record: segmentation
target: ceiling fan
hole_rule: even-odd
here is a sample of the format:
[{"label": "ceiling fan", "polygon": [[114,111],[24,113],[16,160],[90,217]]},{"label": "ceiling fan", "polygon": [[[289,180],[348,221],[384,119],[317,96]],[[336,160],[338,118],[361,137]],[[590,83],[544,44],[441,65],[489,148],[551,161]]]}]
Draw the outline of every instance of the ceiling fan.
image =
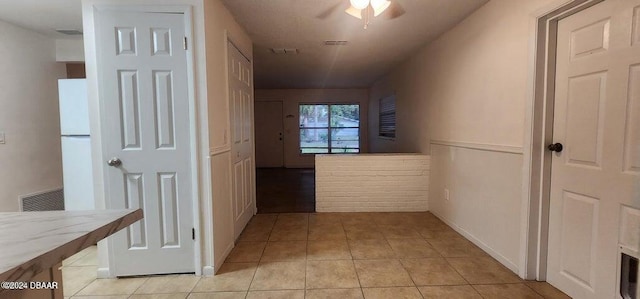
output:
[{"label": "ceiling fan", "polygon": [[[349,0],[349,5],[345,10],[346,13],[364,21],[364,29],[367,29],[372,19],[382,15],[388,19],[394,19],[404,14],[406,12],[396,0]],[[320,19],[326,19],[335,12],[338,8],[343,7],[344,2],[341,2],[334,5],[317,16]]]}]

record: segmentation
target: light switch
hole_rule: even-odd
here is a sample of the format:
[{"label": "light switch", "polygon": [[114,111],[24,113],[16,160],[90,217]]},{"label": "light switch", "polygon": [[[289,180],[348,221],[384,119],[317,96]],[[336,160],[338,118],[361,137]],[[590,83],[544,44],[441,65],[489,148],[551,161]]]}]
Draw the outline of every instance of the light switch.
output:
[{"label": "light switch", "polygon": [[4,132],[0,132],[0,144],[5,144],[5,134]]}]

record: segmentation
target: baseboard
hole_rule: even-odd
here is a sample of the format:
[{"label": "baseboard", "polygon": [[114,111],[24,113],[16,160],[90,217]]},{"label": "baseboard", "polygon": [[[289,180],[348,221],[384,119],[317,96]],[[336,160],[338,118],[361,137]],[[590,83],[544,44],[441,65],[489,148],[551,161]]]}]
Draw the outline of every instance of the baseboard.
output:
[{"label": "baseboard", "polygon": [[221,259],[214,261],[214,274],[220,269],[227,257],[231,252],[235,245],[233,242],[229,244],[229,245],[225,250],[223,254]]},{"label": "baseboard", "polygon": [[479,247],[488,254],[499,262],[520,277],[519,267],[515,264],[486,244],[480,240],[476,238],[471,234],[465,230],[433,211],[430,212],[457,232]]},{"label": "baseboard", "polygon": [[202,269],[202,275],[208,277],[213,276],[215,275],[215,271],[214,267],[210,266],[204,266]]},{"label": "baseboard", "polygon": [[116,278],[112,276],[111,275],[109,269],[110,268],[98,268],[97,271],[97,278],[99,279]]}]

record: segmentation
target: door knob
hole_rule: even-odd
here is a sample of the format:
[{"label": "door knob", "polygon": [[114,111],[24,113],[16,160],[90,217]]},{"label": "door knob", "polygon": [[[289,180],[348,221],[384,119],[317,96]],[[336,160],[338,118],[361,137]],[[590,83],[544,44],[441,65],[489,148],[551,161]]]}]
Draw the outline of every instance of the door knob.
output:
[{"label": "door knob", "polygon": [[107,163],[109,166],[116,167],[120,167],[118,166],[122,165],[122,161],[119,158],[115,157],[107,161]]},{"label": "door knob", "polygon": [[559,153],[563,151],[563,145],[560,143],[556,143],[554,144],[550,144],[548,147],[549,150],[554,152],[558,152]]}]

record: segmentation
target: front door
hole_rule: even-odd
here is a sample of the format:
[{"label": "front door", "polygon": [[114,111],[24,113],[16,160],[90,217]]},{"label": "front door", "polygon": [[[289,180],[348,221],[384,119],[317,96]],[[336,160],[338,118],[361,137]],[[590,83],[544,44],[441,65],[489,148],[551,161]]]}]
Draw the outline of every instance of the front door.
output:
[{"label": "front door", "polygon": [[253,153],[253,102],[252,69],[250,61],[229,41],[228,46],[229,93],[230,99],[232,135],[232,202],[235,238],[238,238],[244,228],[255,212],[255,189]]},{"label": "front door", "polygon": [[103,136],[103,160],[110,165],[106,170],[107,209],[128,209],[143,208],[144,219],[113,236],[110,240],[114,268],[110,273],[120,276],[168,273],[194,272],[194,241],[191,236],[193,226],[190,159],[191,140],[187,78],[186,51],[182,44],[185,34],[185,15],[179,14],[108,11],[97,12],[97,27],[96,36],[98,53],[101,112]]},{"label": "front door", "polygon": [[550,204],[548,266],[547,278],[550,283],[575,298],[620,298],[617,291],[621,251],[637,252],[640,241],[640,205],[637,192],[640,172],[640,0],[608,0],[560,21],[558,26],[555,106],[554,111],[554,142],[563,144],[562,151],[558,145],[553,147]]},{"label": "front door", "polygon": [[255,128],[256,150],[256,167],[265,167],[276,168],[284,166],[283,155],[284,148],[283,123],[283,106],[282,101],[257,101],[255,104]]}]

